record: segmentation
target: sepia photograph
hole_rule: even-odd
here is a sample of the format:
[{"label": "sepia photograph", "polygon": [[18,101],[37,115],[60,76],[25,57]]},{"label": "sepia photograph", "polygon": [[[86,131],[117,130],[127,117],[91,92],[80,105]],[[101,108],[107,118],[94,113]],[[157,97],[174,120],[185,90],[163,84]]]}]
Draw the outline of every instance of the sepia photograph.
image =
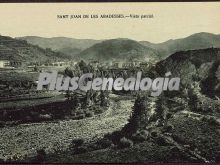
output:
[{"label": "sepia photograph", "polygon": [[220,2],[153,2],[71,3],[30,3],[0,3],[0,159],[0,164],[44,163],[48,164],[83,163],[171,163],[220,163]]}]

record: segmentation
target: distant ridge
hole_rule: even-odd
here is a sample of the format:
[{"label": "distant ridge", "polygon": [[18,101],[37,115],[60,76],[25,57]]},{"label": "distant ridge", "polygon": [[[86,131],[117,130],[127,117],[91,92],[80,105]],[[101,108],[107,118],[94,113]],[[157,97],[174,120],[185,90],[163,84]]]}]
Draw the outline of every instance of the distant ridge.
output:
[{"label": "distant ridge", "polygon": [[81,52],[77,57],[83,59],[87,60],[92,59],[96,59],[100,61],[110,61],[114,60],[119,61],[123,61],[140,60],[149,60],[147,59],[153,60],[157,60],[159,59],[159,55],[156,50],[153,49],[140,44],[136,41],[128,39],[120,39],[122,38],[118,39],[107,40],[100,43],[96,44],[89,48]]},{"label": "distant ridge", "polygon": [[[62,50],[70,49],[75,50],[73,49],[79,50],[83,50],[92,46],[97,43],[102,42],[102,40],[84,39],[78,39],[63,37],[56,37],[48,38],[33,36],[25,36],[27,37],[22,37],[16,38],[20,40],[25,40],[29,43],[35,45],[37,45],[43,48],[50,48],[55,51],[61,51],[62,53]],[[74,54],[75,54],[75,52],[71,52]]]},{"label": "distant ridge", "polygon": [[163,57],[167,57],[167,56],[179,51],[193,50],[198,49],[202,49],[214,47],[215,48],[220,48],[220,35],[213,34],[211,33],[202,32],[200,33],[196,33],[185,38],[177,39],[173,40],[169,40],[165,42],[156,44],[151,43],[147,41],[140,41],[140,43],[144,45],[152,48],[157,50]]},{"label": "distant ridge", "polygon": [[[31,44],[39,46],[43,48],[50,48],[54,51],[62,53],[73,58],[78,57],[84,57],[87,59],[88,54],[91,53],[91,58],[99,57],[101,52],[105,54],[107,50],[108,55],[105,55],[105,58],[111,58],[106,56],[108,56],[110,52],[114,53],[112,58],[116,58],[116,54],[118,54],[120,60],[123,53],[119,52],[117,53],[112,50],[108,50],[108,47],[104,44],[111,45],[116,48],[116,45],[109,43],[115,40],[121,41],[130,40],[126,38],[121,38],[106,40],[81,39],[77,39],[64,37],[60,37],[46,38],[34,36],[27,36],[18,38],[20,40],[24,40]],[[163,59],[176,52],[190,50],[210,48],[214,47],[215,48],[220,48],[220,35],[204,32],[199,32],[201,33],[196,33],[184,38],[176,39],[171,39],[167,41],[160,43],[155,44],[148,41],[139,41],[140,44],[145,47],[145,49],[148,49],[148,53],[154,52],[152,57],[155,58],[155,54]],[[144,48],[137,44],[139,42],[135,40],[137,48],[135,48],[135,45],[129,45],[133,48],[130,48],[137,52],[132,54],[131,51],[129,56],[135,57],[133,56],[137,54],[137,58],[139,58],[139,53],[143,52],[147,53],[147,52],[143,50]],[[103,48],[97,48],[100,46],[105,46],[104,50],[100,50]],[[117,50],[121,50],[118,47]],[[137,50],[138,47],[141,50]],[[94,49],[96,49],[96,54],[94,50]],[[110,41],[106,43],[105,41]],[[121,44],[123,43],[117,42]]]}]

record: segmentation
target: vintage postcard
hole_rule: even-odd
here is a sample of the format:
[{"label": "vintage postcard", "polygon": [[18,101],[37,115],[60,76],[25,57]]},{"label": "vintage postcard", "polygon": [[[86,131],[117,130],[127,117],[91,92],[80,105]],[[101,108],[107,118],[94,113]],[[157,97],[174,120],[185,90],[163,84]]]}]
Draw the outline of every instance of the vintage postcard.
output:
[{"label": "vintage postcard", "polygon": [[178,163],[220,163],[220,2],[151,2],[75,3],[57,3],[0,3],[0,159],[0,163],[147,163],[152,162],[163,163],[167,162]]}]

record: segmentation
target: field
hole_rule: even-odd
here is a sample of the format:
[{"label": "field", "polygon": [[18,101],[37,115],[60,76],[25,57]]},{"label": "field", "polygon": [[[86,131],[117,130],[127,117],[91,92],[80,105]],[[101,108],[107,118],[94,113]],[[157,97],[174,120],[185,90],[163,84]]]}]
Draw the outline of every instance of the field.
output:
[{"label": "field", "polygon": [[[0,77],[1,87],[0,118],[0,161],[12,162],[57,163],[120,163],[165,162],[220,162],[219,154],[220,148],[220,131],[219,100],[208,97],[204,95],[195,87],[191,93],[179,93],[179,96],[172,96],[150,97],[144,92],[137,96],[136,93],[121,91],[104,92],[90,91],[78,93],[77,91],[64,93],[60,92],[36,91],[36,85],[35,80],[38,73],[26,73],[22,72],[1,73]],[[130,125],[129,130],[125,127]]]},{"label": "field", "polygon": [[[188,117],[183,113],[177,113],[175,117],[169,120],[169,124],[173,124],[174,128],[171,134],[162,133],[158,136],[164,138],[163,142],[159,141],[152,137],[145,141],[141,143],[136,144],[131,147],[123,149],[119,149],[113,146],[109,148],[74,155],[70,152],[62,152],[59,154],[54,155],[50,155],[46,158],[46,162],[54,163],[58,163],[62,162],[67,163],[103,163],[107,162],[112,163],[128,163],[161,162],[201,162],[218,162],[220,157],[219,156],[220,144],[219,140],[220,136],[219,126],[213,125],[208,122],[205,122],[192,117]],[[159,132],[160,126],[157,131]]]},{"label": "field", "polygon": [[78,138],[82,138],[88,141],[93,141],[103,137],[104,134],[113,132],[122,128],[126,124],[129,117],[132,105],[131,101],[126,99],[126,98],[119,101],[115,95],[112,95],[112,102],[110,108],[104,113],[90,118],[86,118],[81,120],[69,120],[53,122],[48,122],[36,124],[22,124],[17,126],[1,128],[0,135],[0,158],[4,160],[10,160],[11,157],[14,160],[18,159],[22,159],[26,157],[30,157],[36,155],[36,151],[40,149],[44,149],[48,153],[52,153],[59,149],[63,150],[67,149],[73,139]]}]

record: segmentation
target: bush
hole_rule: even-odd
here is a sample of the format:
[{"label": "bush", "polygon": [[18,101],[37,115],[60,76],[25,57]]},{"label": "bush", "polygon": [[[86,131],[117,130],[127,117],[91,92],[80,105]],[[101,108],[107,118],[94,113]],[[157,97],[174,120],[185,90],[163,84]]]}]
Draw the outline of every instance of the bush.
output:
[{"label": "bush", "polygon": [[71,147],[77,147],[81,146],[84,142],[84,140],[82,139],[74,139],[71,144]]},{"label": "bush", "polygon": [[100,109],[100,106],[99,108],[95,110],[96,115],[97,114],[99,114],[103,113],[104,110],[102,109]]},{"label": "bush", "polygon": [[84,111],[80,109],[76,111],[75,110],[76,115],[79,115],[77,116],[84,114]]},{"label": "bush", "polygon": [[97,141],[96,143],[92,143],[88,144],[87,145],[88,150],[91,151],[103,149]]},{"label": "bush", "polygon": [[104,134],[104,138],[110,139],[113,143],[113,144],[117,145],[120,141],[120,140],[123,136],[121,132],[122,131],[115,131],[110,134],[111,133],[109,133],[105,135]]},{"label": "bush", "polygon": [[136,143],[139,143],[144,141],[147,139],[142,135],[138,134],[134,134],[134,136],[133,134],[131,138],[132,140],[133,141]]},{"label": "bush", "polygon": [[2,159],[0,159],[0,164],[2,164],[7,163]]},{"label": "bush", "polygon": [[147,137],[149,136],[149,131],[145,130],[141,130],[140,134]]},{"label": "bush", "polygon": [[214,117],[203,117],[202,119],[204,122],[204,120],[208,122],[210,125],[219,126],[220,126],[220,122]]},{"label": "bush", "polygon": [[172,117],[172,113],[168,112],[166,115],[166,118],[169,119]]},{"label": "bush", "polygon": [[120,139],[120,142],[118,146],[119,148],[123,148],[132,147],[133,146],[133,142],[131,140],[124,137]]},{"label": "bush", "polygon": [[37,150],[37,153],[36,160],[33,161],[36,161],[38,163],[44,162],[45,161],[46,153],[44,149],[39,149],[41,150]]},{"label": "bush", "polygon": [[30,116],[26,116],[25,119],[25,121],[29,122],[33,120]]},{"label": "bush", "polygon": [[158,137],[158,132],[156,131],[152,131],[151,134],[152,137]]},{"label": "bush", "polygon": [[94,116],[94,112],[90,111],[86,111],[85,114],[86,117],[93,117]]},{"label": "bush", "polygon": [[43,114],[45,115],[40,114],[39,117],[40,120],[51,120],[52,118],[53,117],[49,114]]},{"label": "bush", "polygon": [[81,146],[74,149],[74,154],[80,154],[88,152],[88,148],[85,146]]},{"label": "bush", "polygon": [[103,148],[107,148],[111,146],[112,145],[112,141],[108,140],[110,139],[104,138],[100,140],[99,139],[98,144]]},{"label": "bush", "polygon": [[158,144],[161,146],[165,146],[170,145],[168,141],[163,137],[160,137],[156,138],[157,145]]},{"label": "bush", "polygon": [[163,132],[172,132],[174,130],[174,126],[172,124],[168,124],[163,128]]},{"label": "bush", "polygon": [[142,132],[138,132],[133,135],[131,136],[133,137],[131,137],[133,141],[139,143],[137,142],[142,142],[147,140],[149,135],[149,132],[145,130],[140,131]]},{"label": "bush", "polygon": [[5,126],[5,122],[1,121],[0,122],[0,128],[1,128]]},{"label": "bush", "polygon": [[77,119],[81,119],[85,118],[85,114],[80,114],[77,118]]},{"label": "bush", "polygon": [[185,138],[181,136],[175,135],[177,134],[173,134],[171,135],[173,139],[177,142],[181,144],[185,144]]}]

